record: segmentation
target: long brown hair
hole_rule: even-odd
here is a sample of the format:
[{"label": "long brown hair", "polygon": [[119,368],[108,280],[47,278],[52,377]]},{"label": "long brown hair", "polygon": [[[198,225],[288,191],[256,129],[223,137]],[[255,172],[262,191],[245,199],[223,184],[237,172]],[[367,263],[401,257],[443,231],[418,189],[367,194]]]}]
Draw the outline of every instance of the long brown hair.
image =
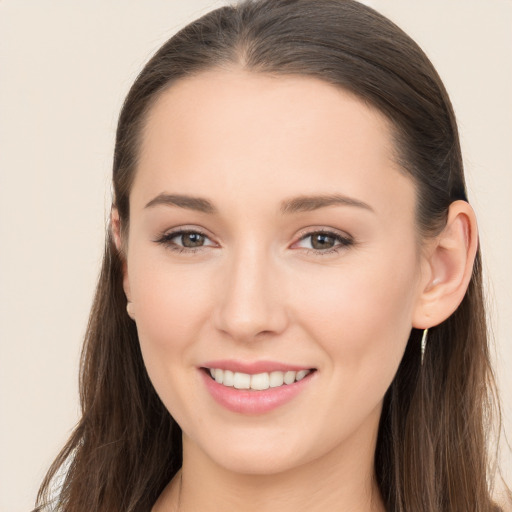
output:
[{"label": "long brown hair", "polygon": [[[258,73],[312,76],[353,93],[386,115],[394,129],[396,156],[403,170],[417,184],[417,227],[422,238],[438,233],[446,221],[448,207],[454,200],[467,200],[457,126],[451,103],[439,76],[421,49],[398,27],[372,9],[352,0],[246,0],[239,4],[214,10],[181,30],[164,45],[145,66],[127,95],[118,123],[113,169],[114,205],[119,212],[122,229],[126,234],[130,214],[129,195],[137,165],[137,157],[146,115],[160,94],[176,81],[209,69],[236,66]],[[492,481],[487,446],[492,413],[497,411],[489,355],[480,256],[478,252],[467,293],[457,311],[443,323],[431,329],[424,364],[420,363],[420,332],[413,329],[402,362],[384,400],[375,458],[376,477],[387,510],[404,512],[483,511],[499,510],[491,501]],[[64,470],[63,482],[53,498],[56,509],[68,512],[147,512],[181,465],[181,431],[156,394],[146,372],[140,352],[135,324],[126,313],[126,300],[122,286],[123,255],[117,251],[108,230],[103,264],[88,326],[81,362],[80,391],[82,418],[44,480],[38,496],[39,508],[50,501],[49,493],[56,476]]]}]

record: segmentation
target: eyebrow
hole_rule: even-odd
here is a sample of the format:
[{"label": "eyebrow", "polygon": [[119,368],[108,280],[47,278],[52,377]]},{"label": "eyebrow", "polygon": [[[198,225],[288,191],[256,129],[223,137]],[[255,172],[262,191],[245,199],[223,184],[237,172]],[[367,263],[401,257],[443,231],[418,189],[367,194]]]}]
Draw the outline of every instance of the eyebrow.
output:
[{"label": "eyebrow", "polygon": [[209,214],[213,214],[217,213],[217,210],[213,204],[207,199],[185,195],[177,194],[170,194],[162,193],[157,196],[146,204],[145,209],[159,205],[176,206],[182,208],[193,210]]},{"label": "eyebrow", "polygon": [[[337,206],[335,205],[358,207],[369,211],[374,212],[373,208],[366,203],[357,199],[339,194],[330,194],[328,195],[300,196],[282,201],[280,209],[281,214],[290,214],[311,211],[330,206]],[[162,193],[157,196],[146,204],[145,208],[150,208],[159,205],[174,206],[209,214],[217,214],[218,211],[211,201],[205,198],[191,196],[179,194],[172,194]]]},{"label": "eyebrow", "polygon": [[368,210],[374,212],[373,208],[363,201],[340,194],[332,194],[328,195],[301,196],[283,201],[281,204],[281,213],[286,214],[296,213],[310,211],[330,206],[335,206],[339,205],[344,206],[352,206]]}]

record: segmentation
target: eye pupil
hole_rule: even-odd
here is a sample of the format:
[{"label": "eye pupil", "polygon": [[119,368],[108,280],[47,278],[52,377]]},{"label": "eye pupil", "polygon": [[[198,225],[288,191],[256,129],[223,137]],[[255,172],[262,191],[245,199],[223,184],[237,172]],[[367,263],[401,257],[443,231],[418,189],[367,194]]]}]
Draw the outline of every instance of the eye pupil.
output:
[{"label": "eye pupil", "polygon": [[334,237],[324,234],[320,233],[318,234],[312,235],[312,246],[314,249],[318,249],[333,248],[335,241]]},{"label": "eye pupil", "polygon": [[204,244],[205,236],[199,233],[189,232],[191,233],[186,233],[182,234],[182,240],[183,246],[188,248],[199,247]]}]

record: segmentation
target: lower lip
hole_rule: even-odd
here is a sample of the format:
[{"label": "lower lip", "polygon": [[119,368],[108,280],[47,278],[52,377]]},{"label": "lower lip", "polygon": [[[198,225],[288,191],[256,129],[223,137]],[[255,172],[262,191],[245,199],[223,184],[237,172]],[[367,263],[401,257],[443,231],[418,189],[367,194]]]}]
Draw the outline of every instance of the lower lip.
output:
[{"label": "lower lip", "polygon": [[218,383],[213,379],[201,368],[202,377],[208,390],[214,399],[218,403],[230,411],[243,414],[263,414],[279,407],[289,402],[308,386],[313,376],[316,372],[312,372],[301,380],[292,384],[277,387],[259,391],[251,390],[239,390],[232,387],[228,387]]}]

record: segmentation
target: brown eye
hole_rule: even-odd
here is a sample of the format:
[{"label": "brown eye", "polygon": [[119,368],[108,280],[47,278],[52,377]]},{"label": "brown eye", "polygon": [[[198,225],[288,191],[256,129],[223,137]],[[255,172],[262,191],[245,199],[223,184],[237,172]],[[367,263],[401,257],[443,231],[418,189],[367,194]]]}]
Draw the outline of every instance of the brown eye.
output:
[{"label": "brown eye", "polygon": [[155,242],[179,253],[184,252],[195,252],[204,248],[215,246],[208,236],[198,231],[186,230],[180,230],[165,234],[155,241]]},{"label": "brown eye", "polygon": [[347,236],[343,236],[337,233],[326,231],[315,231],[304,235],[295,246],[301,248],[308,249],[319,255],[337,252],[354,244],[353,238]]},{"label": "brown eye", "polygon": [[316,250],[329,249],[334,248],[336,241],[335,237],[327,234],[321,233],[317,233],[312,235],[311,236],[311,244],[312,248]]},{"label": "brown eye", "polygon": [[195,232],[185,232],[175,238],[181,238],[181,240],[183,247],[190,248],[199,247],[203,246],[206,238],[205,236],[199,233]]}]

